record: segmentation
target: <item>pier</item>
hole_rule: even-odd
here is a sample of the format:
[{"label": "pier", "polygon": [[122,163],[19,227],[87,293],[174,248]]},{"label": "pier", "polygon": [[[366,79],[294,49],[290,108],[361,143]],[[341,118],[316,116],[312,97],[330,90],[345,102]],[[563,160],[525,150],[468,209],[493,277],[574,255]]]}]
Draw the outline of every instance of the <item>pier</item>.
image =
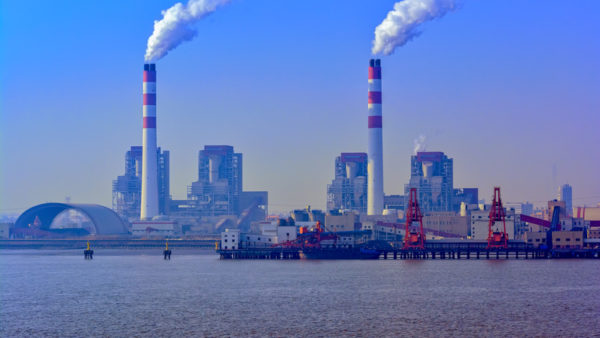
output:
[{"label": "pier", "polygon": [[523,242],[517,241],[511,241],[506,248],[487,248],[487,242],[481,241],[436,240],[431,240],[426,242],[424,249],[405,249],[401,248],[397,249],[388,249],[381,250],[380,258],[385,259],[439,259],[443,260],[448,259],[536,259],[549,258],[549,250],[540,248],[536,248]]},{"label": "pier", "polygon": [[[392,247],[379,250],[379,260],[423,260],[427,259],[452,260],[474,260],[525,259],[580,258],[591,258],[600,259],[600,249],[551,249],[536,247],[520,241],[510,241],[507,248],[487,248],[487,242],[482,241],[454,240],[431,240],[426,242],[424,249],[407,249]],[[221,259],[280,259],[287,260],[300,259],[302,255],[302,248],[265,247],[260,248],[224,249],[216,248]]]},{"label": "pier", "polygon": [[[85,249],[88,239],[6,239],[0,240],[0,249]],[[120,238],[111,239],[93,238],[94,248],[99,249],[156,249],[165,248],[165,239],[146,239]],[[217,238],[213,236],[207,236],[207,238],[197,239],[169,239],[169,247],[175,248],[206,249],[214,248],[214,243]]]},{"label": "pier", "polygon": [[300,255],[301,250],[297,248],[284,248],[278,247],[276,248],[247,248],[231,250],[217,249],[217,253],[219,254],[221,259],[258,259],[281,260],[296,260],[301,258]]}]

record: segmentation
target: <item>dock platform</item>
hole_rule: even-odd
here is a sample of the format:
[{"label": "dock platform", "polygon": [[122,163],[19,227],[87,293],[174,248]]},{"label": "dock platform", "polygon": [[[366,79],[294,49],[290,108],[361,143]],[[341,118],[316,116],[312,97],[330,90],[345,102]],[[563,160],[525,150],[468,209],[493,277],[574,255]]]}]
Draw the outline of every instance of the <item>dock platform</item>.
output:
[{"label": "dock platform", "polygon": [[[526,259],[577,258],[591,258],[600,259],[600,249],[552,249],[535,247],[522,241],[513,241],[509,242],[508,248],[499,248],[487,249],[487,242],[481,241],[447,240],[432,240],[426,242],[425,249],[404,249],[397,243],[398,248],[393,247],[377,250],[380,252],[379,259],[387,260],[426,259],[456,260],[463,259]],[[220,248],[216,250],[221,259],[254,259],[293,260],[302,258],[302,248],[265,247],[260,248],[247,248],[225,250]]]}]

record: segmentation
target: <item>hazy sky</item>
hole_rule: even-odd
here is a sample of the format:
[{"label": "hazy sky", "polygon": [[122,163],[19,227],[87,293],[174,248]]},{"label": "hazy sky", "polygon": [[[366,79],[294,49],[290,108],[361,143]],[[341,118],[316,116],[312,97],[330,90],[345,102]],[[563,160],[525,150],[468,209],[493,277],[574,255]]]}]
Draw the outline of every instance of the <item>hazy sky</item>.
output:
[{"label": "hazy sky", "polygon": [[[573,185],[574,204],[594,205],[600,201],[600,36],[600,1],[463,0],[461,9],[423,26],[423,34],[389,56],[383,57],[384,179],[386,194],[401,193],[409,177],[409,165],[415,139],[424,134],[428,151],[442,151],[454,159],[455,187],[480,187],[480,196],[490,200],[493,185],[501,185],[504,201],[544,201],[556,197],[557,185],[567,182]],[[341,152],[367,151],[367,69],[374,29],[392,8],[394,0],[316,1],[234,0],[198,24],[198,38],[183,44],[157,63],[158,93],[157,121],[158,145],[171,151],[171,192],[174,198],[185,198],[187,186],[197,179],[197,151],[207,144],[228,144],[244,154],[244,189],[269,191],[270,211],[284,211],[309,204],[316,208],[325,208],[326,186],[333,177],[334,158]],[[0,213],[19,212],[38,203],[63,200],[111,205],[111,183],[124,169],[124,154],[131,145],[141,145],[142,71],[146,43],[161,12],[175,1],[11,1],[0,2]]]}]

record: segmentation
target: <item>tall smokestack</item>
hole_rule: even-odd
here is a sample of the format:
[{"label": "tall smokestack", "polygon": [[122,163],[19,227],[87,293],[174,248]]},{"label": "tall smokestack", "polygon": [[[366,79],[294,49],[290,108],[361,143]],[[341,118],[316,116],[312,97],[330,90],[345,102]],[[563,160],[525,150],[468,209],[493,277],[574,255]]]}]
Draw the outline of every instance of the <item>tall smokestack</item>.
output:
[{"label": "tall smokestack", "polygon": [[383,166],[382,135],[382,105],[381,65],[379,59],[371,59],[369,63],[368,84],[369,82],[368,99],[368,143],[368,201],[367,211],[368,215],[381,215],[383,211],[383,200],[384,196],[383,187]]},{"label": "tall smokestack", "polygon": [[143,134],[142,177],[141,208],[140,219],[145,220],[151,219],[159,214],[158,205],[157,155],[156,116],[156,73],[155,64],[144,64],[143,81]]}]

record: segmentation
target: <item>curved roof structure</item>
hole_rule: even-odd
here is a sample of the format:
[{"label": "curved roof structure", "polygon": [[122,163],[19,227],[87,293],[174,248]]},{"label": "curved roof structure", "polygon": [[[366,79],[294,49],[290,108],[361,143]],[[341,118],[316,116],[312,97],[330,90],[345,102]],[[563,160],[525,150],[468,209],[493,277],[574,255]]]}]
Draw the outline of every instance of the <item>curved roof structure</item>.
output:
[{"label": "curved roof structure", "polygon": [[33,207],[27,210],[20,215],[15,224],[15,228],[29,228],[34,222],[37,216],[41,222],[40,230],[49,230],[53,220],[62,212],[66,210],[73,209],[84,214],[90,219],[94,226],[98,235],[106,235],[127,234],[128,232],[126,223],[112,210],[104,206],[93,204],[52,203],[45,203]]}]

